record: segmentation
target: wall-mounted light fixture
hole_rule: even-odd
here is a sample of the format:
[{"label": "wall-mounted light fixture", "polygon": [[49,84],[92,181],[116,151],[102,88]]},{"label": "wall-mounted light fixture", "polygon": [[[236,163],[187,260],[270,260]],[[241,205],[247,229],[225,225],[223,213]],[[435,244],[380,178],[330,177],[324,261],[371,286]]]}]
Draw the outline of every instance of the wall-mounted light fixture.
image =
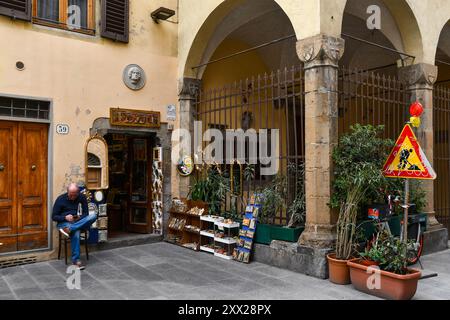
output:
[{"label": "wall-mounted light fixture", "polygon": [[175,11],[164,7],[161,7],[151,13],[151,17],[155,23],[160,23],[157,21],[162,20],[164,21],[175,15]]}]

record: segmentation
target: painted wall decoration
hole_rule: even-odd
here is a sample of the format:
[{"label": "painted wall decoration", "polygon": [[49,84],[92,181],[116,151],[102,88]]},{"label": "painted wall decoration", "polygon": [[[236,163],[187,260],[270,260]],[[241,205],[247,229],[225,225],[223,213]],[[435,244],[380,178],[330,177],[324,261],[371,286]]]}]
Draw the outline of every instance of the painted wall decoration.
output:
[{"label": "painted wall decoration", "polygon": [[152,197],[153,201],[152,204],[153,220],[153,232],[158,234],[162,234],[163,214],[163,174],[162,167],[163,163],[162,152],[163,152],[162,147],[157,147],[153,149],[152,180]]}]

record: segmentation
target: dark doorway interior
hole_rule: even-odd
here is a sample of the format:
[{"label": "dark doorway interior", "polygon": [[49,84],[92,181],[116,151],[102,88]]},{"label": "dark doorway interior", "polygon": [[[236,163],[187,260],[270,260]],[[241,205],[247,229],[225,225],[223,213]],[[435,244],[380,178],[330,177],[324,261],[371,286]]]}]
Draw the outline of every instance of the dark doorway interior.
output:
[{"label": "dark doorway interior", "polygon": [[129,233],[136,233],[147,234],[152,233],[152,210],[151,206],[152,202],[151,184],[152,170],[152,150],[155,145],[155,135],[144,135],[117,133],[109,133],[104,137],[108,144],[109,152],[109,180],[110,184],[107,196],[108,210],[108,233],[110,238],[121,237]]}]

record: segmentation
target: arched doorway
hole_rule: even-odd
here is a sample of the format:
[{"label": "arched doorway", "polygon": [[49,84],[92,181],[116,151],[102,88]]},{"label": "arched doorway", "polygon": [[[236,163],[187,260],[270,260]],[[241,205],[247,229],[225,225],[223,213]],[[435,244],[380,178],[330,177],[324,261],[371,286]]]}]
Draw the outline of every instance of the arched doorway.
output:
[{"label": "arched doorway", "polygon": [[[191,49],[192,55],[187,59],[190,71],[202,82],[194,104],[195,120],[201,121],[200,129],[202,133],[212,129],[226,136],[231,130],[253,131],[257,141],[255,146],[250,140],[243,140],[242,149],[238,138],[232,150],[223,145],[223,156],[216,157],[215,153],[212,161],[223,163],[221,170],[231,179],[231,168],[230,161],[237,160],[243,165],[239,170],[250,173],[243,178],[242,190],[238,191],[238,197],[228,194],[222,211],[231,213],[244,211],[244,203],[251,193],[265,188],[277,177],[285,180],[286,189],[283,195],[283,206],[269,222],[277,224],[288,224],[290,220],[289,209],[300,190],[298,181],[303,180],[299,170],[292,169],[298,174],[289,176],[288,167],[299,168],[304,160],[304,90],[302,66],[297,56],[295,31],[286,12],[274,0],[247,0],[230,9],[209,35],[207,43],[202,43],[203,50],[200,55],[195,47]],[[259,160],[262,149],[267,147],[269,156],[278,154],[271,164],[262,164]],[[211,28],[207,20],[197,37],[203,38],[206,27]],[[277,166],[276,172],[266,175],[264,168]],[[210,142],[205,140],[202,145],[203,151]],[[240,157],[238,150],[243,150]],[[262,143],[265,137],[269,139]]]},{"label": "arched doorway", "polygon": [[[340,61],[339,86],[339,133],[342,134],[348,131],[351,125],[358,123],[385,126],[384,137],[396,140],[407,118],[407,107],[410,95],[405,85],[398,77],[398,68],[412,64],[418,60],[421,53],[419,40],[415,46],[419,49],[411,50],[410,38],[414,35],[420,34],[413,13],[407,4],[393,6],[392,1],[376,0],[348,0],[344,11],[342,29],[342,36],[346,41],[344,57]],[[367,8],[374,5],[380,9],[381,17],[381,29],[370,30],[367,25]],[[402,29],[403,25],[399,22],[399,16],[410,21],[410,28],[406,31]]]}]

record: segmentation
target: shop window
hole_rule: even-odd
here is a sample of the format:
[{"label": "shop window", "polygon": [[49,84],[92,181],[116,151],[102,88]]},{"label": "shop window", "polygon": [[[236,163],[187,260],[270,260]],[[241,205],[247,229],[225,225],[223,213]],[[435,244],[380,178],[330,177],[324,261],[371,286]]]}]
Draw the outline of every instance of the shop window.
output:
[{"label": "shop window", "polygon": [[107,189],[109,180],[108,169],[108,149],[106,141],[101,137],[95,136],[88,139],[85,149],[85,161],[86,183],[88,190],[100,190]]},{"label": "shop window", "polygon": [[34,23],[67,30],[93,35],[95,32],[95,18],[94,9],[95,5],[94,0],[33,0],[33,21]]}]

